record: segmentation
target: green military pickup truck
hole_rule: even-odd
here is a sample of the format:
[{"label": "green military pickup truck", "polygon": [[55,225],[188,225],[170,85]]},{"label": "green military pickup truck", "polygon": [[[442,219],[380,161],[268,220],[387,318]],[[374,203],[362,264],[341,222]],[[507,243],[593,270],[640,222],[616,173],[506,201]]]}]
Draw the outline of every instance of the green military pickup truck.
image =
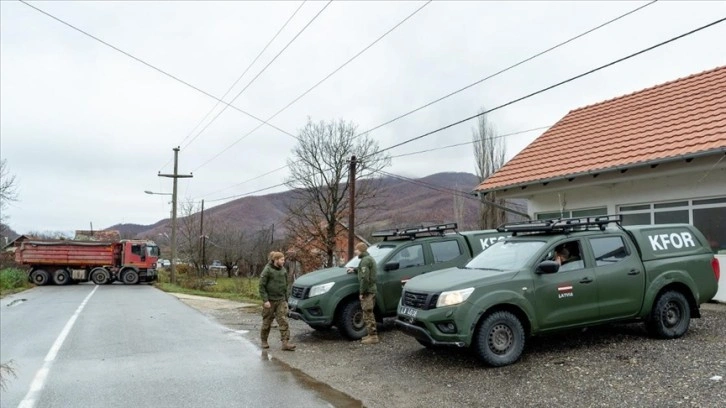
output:
[{"label": "green military pickup truck", "polygon": [[538,335],[558,330],[616,322],[643,321],[649,333],[658,338],[678,338],[688,331],[691,318],[700,317],[699,305],[712,299],[717,291],[720,268],[704,236],[693,226],[685,224],[650,225],[621,227],[621,216],[612,216],[534,221],[504,225],[497,230],[513,235],[490,246],[463,267],[442,270],[412,279],[406,284],[399,306],[396,327],[426,346],[451,345],[471,348],[482,361],[492,366],[503,366],[519,360],[527,336]]},{"label": "green military pickup truck", "polygon": [[[457,223],[452,223],[425,227],[374,232],[373,237],[383,237],[383,241],[371,246],[368,252],[377,261],[377,291],[375,313],[377,320],[381,321],[383,317],[395,317],[403,286],[412,277],[437,270],[464,265],[484,248],[509,235],[495,230],[462,232],[448,232],[457,230]],[[344,266],[315,271],[304,275],[295,280],[288,302],[290,318],[304,321],[314,329],[321,330],[336,326],[345,337],[353,340],[362,338],[366,333],[359,300],[359,283],[356,275],[346,273],[347,267],[357,267],[360,258],[355,257]]]}]

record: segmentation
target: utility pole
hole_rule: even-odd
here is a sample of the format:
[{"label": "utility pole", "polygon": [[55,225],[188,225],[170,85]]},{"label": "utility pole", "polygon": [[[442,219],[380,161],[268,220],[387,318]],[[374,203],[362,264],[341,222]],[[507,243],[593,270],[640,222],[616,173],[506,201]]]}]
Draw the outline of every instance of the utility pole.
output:
[{"label": "utility pole", "polygon": [[207,274],[206,253],[205,254],[206,241],[206,237],[204,234],[204,199],[202,199],[201,204],[201,210],[200,233],[200,238],[202,242],[201,245],[201,249],[202,269],[205,275]]},{"label": "utility pole", "polygon": [[352,156],[350,161],[349,176],[349,205],[348,240],[348,260],[353,259],[354,253],[355,231],[355,191],[356,169],[357,161],[356,156]]},{"label": "utility pole", "polygon": [[172,285],[176,283],[175,265],[176,261],[176,244],[177,212],[177,178],[192,178],[193,174],[185,175],[178,175],[178,155],[180,148],[178,147],[173,148],[174,154],[174,174],[161,174],[159,171],[158,177],[164,177],[173,178],[172,209],[172,225],[171,248],[171,266],[170,264],[171,274],[170,278]]}]

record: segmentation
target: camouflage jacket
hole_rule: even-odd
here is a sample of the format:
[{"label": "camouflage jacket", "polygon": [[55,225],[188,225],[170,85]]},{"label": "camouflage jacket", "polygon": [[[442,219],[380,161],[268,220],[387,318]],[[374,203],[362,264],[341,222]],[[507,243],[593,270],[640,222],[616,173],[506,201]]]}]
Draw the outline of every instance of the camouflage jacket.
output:
[{"label": "camouflage jacket", "polygon": [[260,277],[259,286],[259,293],[263,302],[268,301],[286,300],[288,293],[288,274],[285,268],[277,268],[270,263],[268,263],[263,270]]},{"label": "camouflage jacket", "polygon": [[376,282],[377,269],[376,262],[367,252],[363,252],[358,256],[361,260],[358,266],[357,271],[360,287],[359,292],[361,295],[368,294],[376,294],[377,291]]}]

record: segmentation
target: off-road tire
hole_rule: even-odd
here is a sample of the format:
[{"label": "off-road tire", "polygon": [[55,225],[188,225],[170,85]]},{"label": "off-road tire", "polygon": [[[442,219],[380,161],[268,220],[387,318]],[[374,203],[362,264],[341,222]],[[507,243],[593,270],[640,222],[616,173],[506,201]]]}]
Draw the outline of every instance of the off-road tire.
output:
[{"label": "off-road tire", "polygon": [[122,273],[121,278],[122,282],[126,285],[131,285],[138,284],[139,280],[139,273],[132,269],[128,269]]},{"label": "off-road tire", "polygon": [[653,307],[645,322],[646,328],[650,335],[657,338],[668,339],[678,338],[684,335],[687,331],[689,327],[691,317],[689,304],[686,298],[681,292],[675,291],[667,291],[658,296],[654,303]]},{"label": "off-road tire", "polygon": [[486,316],[477,329],[474,346],[475,351],[480,359],[488,365],[496,367],[508,365],[515,362],[520,358],[525,342],[525,333],[522,325],[519,319],[512,313],[505,311],[499,311]]},{"label": "off-road tire", "polygon": [[91,271],[90,275],[90,279],[94,284],[99,285],[103,285],[109,283],[110,279],[110,273],[106,269],[102,268],[96,268]]},{"label": "off-road tire", "polygon": [[49,274],[46,270],[38,269],[30,273],[31,282],[38,286],[43,286],[49,283],[51,279]]},{"label": "off-road tire", "polygon": [[338,329],[343,336],[351,340],[358,340],[362,338],[368,333],[363,320],[363,314],[360,302],[358,299],[353,299],[342,306],[335,321]]}]

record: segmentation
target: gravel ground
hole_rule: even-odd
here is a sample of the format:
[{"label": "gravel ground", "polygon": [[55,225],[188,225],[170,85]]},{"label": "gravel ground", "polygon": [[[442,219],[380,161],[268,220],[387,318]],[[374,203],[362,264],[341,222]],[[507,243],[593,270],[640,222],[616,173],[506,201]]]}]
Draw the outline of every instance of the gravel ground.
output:
[{"label": "gravel ground", "polygon": [[[726,377],[726,304],[707,304],[702,306],[703,319],[692,319],[689,331],[683,338],[674,340],[656,340],[648,337],[640,324],[614,325],[567,332],[528,340],[521,360],[513,365],[500,368],[489,368],[482,365],[467,350],[451,349],[429,350],[419,345],[414,339],[396,331],[389,320],[380,326],[381,344],[368,346],[342,339],[335,329],[319,332],[298,321],[291,321],[293,340],[299,346],[295,352],[282,352],[279,348],[279,332],[272,331],[269,356],[351,397],[347,402],[343,399],[332,403],[338,406],[394,407],[451,406],[459,407],[504,406],[548,407],[557,406],[595,407],[726,407],[726,380],[712,379],[717,376]],[[223,308],[217,300],[210,303],[181,299],[233,330],[248,330],[247,337],[259,345],[260,309],[229,301]]]}]

